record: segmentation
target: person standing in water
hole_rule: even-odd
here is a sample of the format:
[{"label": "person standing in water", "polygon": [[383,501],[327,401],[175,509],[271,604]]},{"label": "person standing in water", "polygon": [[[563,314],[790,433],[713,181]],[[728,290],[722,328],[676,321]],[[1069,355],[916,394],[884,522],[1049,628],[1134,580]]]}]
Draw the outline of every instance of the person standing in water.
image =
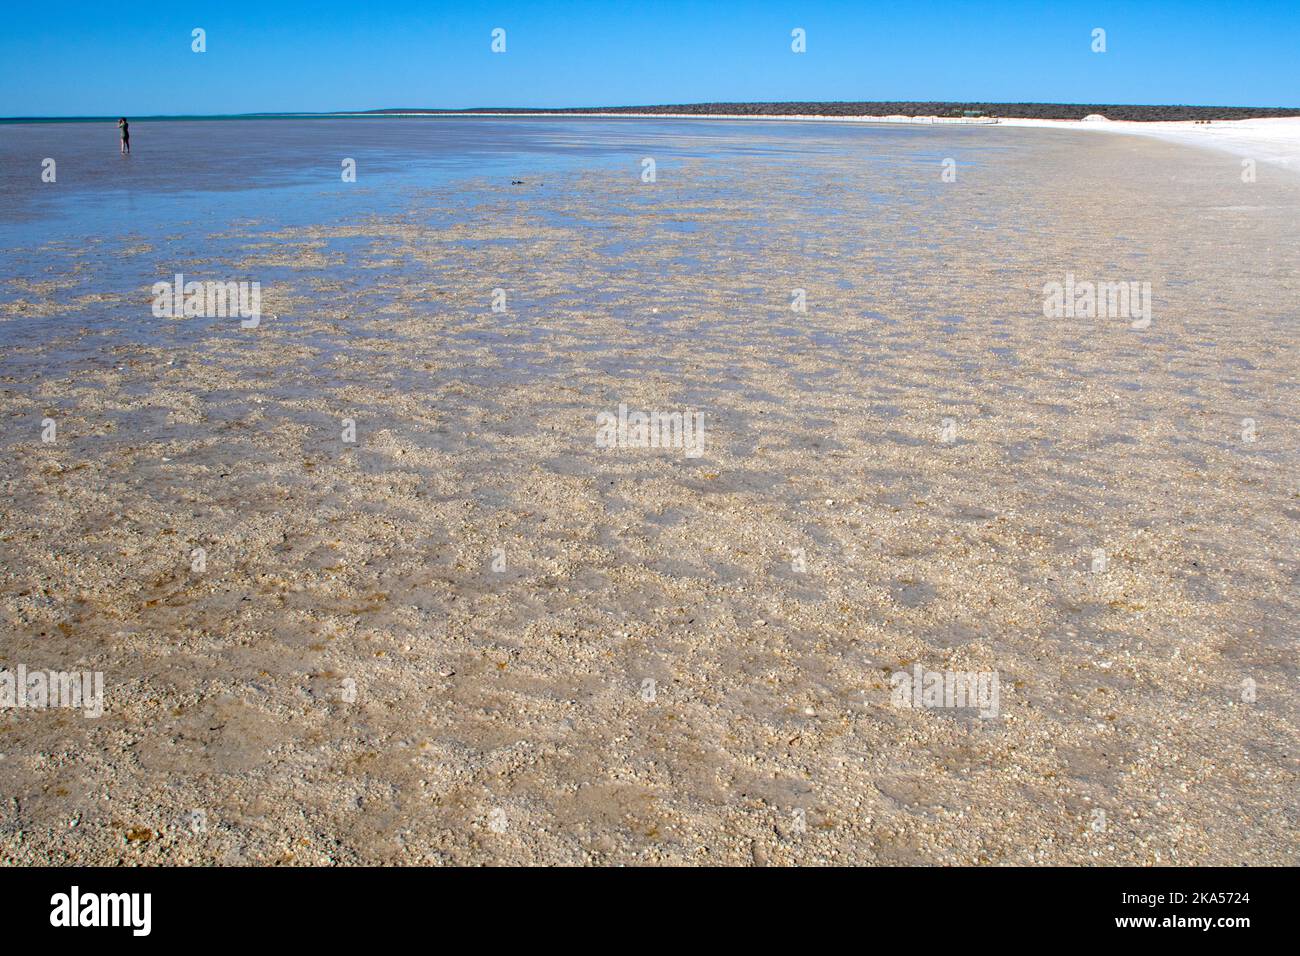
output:
[{"label": "person standing in water", "polygon": [[120,118],[118,124],[121,137],[121,153],[125,155],[130,153],[129,130],[129,124],[125,118]]}]

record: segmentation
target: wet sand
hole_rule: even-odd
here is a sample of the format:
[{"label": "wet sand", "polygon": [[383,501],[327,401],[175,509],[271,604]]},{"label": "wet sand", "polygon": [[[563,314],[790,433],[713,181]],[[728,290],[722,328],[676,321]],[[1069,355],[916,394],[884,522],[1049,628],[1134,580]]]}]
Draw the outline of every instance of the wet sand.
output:
[{"label": "wet sand", "polygon": [[[95,720],[64,710],[0,712],[0,859],[5,863],[173,864],[1295,864],[1297,860],[1297,312],[1300,295],[1300,178],[1280,171],[1244,185],[1236,158],[1139,138],[1001,130],[991,159],[942,182],[940,161],[883,163],[835,149],[796,161],[680,158],[643,184],[637,164],[429,188],[403,214],[245,234],[246,224],[211,222],[237,249],[215,257],[181,233],[86,245],[74,258],[90,274],[125,257],[147,280],[79,302],[114,326],[167,321],[171,345],[32,320],[70,307],[60,274],[9,280],[1,303],[0,606],[6,636],[0,665],[104,671],[105,715]],[[263,320],[255,330],[228,319],[152,319],[148,283],[176,272],[263,278]],[[1153,322],[1043,318],[1043,286],[1066,276],[1152,283]],[[915,667],[999,674],[1000,716],[893,706],[890,675]],[[596,447],[596,418],[619,408],[703,412],[705,452]],[[58,421],[57,442],[40,443],[43,418]],[[807,312],[792,311],[792,289],[806,290]]]}]

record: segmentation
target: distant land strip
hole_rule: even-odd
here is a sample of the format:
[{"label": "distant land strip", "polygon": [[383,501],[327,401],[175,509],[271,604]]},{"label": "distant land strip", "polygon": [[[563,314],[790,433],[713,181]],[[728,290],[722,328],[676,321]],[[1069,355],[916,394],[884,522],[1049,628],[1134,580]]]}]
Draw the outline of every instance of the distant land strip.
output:
[{"label": "distant land strip", "polygon": [[[1116,121],[1218,121],[1281,117],[1300,117],[1300,107],[1065,104],[1035,103],[870,102],[766,102],[598,107],[525,108],[521,107],[427,108],[422,107],[300,112],[270,112],[231,114],[132,115],[134,121],[174,121],[350,118],[407,115],[459,115],[484,114],[508,116],[617,114],[715,116],[910,117],[1080,120],[1094,113]],[[0,124],[94,122],[116,121],[116,116],[52,116],[0,117]]]},{"label": "distant land strip", "polygon": [[1163,105],[1103,105],[1035,103],[869,102],[751,102],[609,107],[540,108],[487,107],[468,109],[428,109],[418,108],[370,110],[361,112],[378,115],[391,113],[430,114],[485,113],[508,115],[547,114],[656,114],[781,116],[786,115],[824,116],[922,116],[955,117],[978,115],[987,117],[1079,120],[1096,113],[1112,120],[1141,121],[1238,120],[1257,118],[1300,116],[1300,108]]}]

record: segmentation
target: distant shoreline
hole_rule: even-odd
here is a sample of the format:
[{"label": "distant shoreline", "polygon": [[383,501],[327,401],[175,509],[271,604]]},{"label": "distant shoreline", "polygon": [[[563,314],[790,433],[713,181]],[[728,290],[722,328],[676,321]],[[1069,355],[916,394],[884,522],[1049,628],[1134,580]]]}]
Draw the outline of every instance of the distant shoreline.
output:
[{"label": "distant shoreline", "polygon": [[1019,103],[882,102],[852,102],[716,103],[671,105],[545,109],[532,108],[414,109],[391,108],[365,111],[368,115],[398,114],[403,115],[602,115],[751,117],[755,118],[808,117],[841,118],[892,117],[956,119],[971,114],[986,118],[1080,120],[1090,115],[1102,115],[1108,119],[1145,122],[1198,120],[1234,120],[1283,117],[1300,117],[1300,108],[1161,105],[1113,105]]},{"label": "distant shoreline", "polygon": [[[529,116],[653,117],[670,118],[693,117],[772,119],[888,119],[896,122],[907,119],[925,122],[963,118],[968,114],[987,119],[1081,120],[1090,115],[1101,115],[1114,122],[1229,121],[1266,118],[1300,117],[1300,107],[1239,107],[1217,106],[1011,103],[897,102],[860,102],[715,103],[670,105],[551,108],[483,107],[459,109],[393,108],[315,112],[275,112],[224,114],[133,116],[133,120],[163,120],[186,121],[253,119],[445,116]],[[0,123],[117,121],[115,116],[1,117]]]}]

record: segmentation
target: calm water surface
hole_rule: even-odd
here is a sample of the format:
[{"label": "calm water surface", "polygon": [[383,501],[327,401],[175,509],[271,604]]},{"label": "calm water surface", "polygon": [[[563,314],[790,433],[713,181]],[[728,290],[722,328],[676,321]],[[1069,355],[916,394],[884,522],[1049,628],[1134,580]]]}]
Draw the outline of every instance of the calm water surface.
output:
[{"label": "calm water surface", "polygon": [[[622,167],[639,176],[642,157],[654,157],[662,172],[689,159],[787,161],[845,152],[861,152],[863,171],[896,163],[933,162],[951,155],[961,162],[981,161],[1002,147],[983,129],[884,127],[822,123],[617,119],[500,119],[461,117],[453,118],[303,119],[199,121],[139,121],[132,123],[132,155],[119,156],[116,125],[92,122],[0,124],[0,247],[8,251],[56,240],[218,228],[248,218],[273,226],[324,223],[403,210],[412,191],[462,180],[508,188],[512,179],[536,180],[551,172]],[[48,157],[57,161],[57,183],[41,182],[42,161]],[[342,159],[356,159],[357,183],[342,182]]]}]

